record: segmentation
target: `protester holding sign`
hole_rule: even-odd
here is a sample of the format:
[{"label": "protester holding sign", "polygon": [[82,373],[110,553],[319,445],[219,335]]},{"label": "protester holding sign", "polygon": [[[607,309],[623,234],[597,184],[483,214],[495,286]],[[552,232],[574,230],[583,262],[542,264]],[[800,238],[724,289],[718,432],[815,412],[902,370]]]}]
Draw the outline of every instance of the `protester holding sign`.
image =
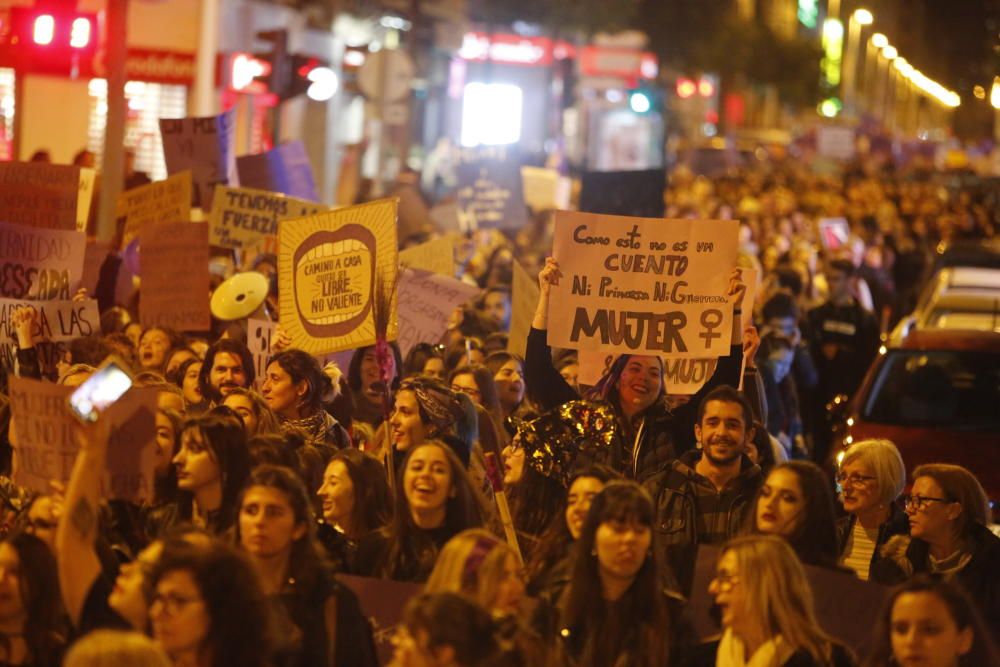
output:
[{"label": "protester holding sign", "polygon": [[[621,435],[617,437],[606,463],[636,479],[645,478],[688,449],[696,410],[701,398],[717,386],[728,383],[738,385],[742,354],[741,345],[733,345],[728,356],[721,359],[715,374],[687,404],[671,412],[665,402],[666,389],[663,379],[663,362],[659,356],[624,354],[618,357],[598,383],[586,396],[591,402],[608,404],[617,416]],[[552,364],[551,351],[545,339],[549,316],[550,289],[562,278],[558,263],[550,257],[539,275],[540,297],[528,341],[526,366],[528,386],[545,408],[552,408],[580,398]],[[743,292],[738,272],[734,272],[730,281],[729,294],[735,310],[739,310]],[[739,341],[742,335],[737,318],[734,319],[733,341]]]}]

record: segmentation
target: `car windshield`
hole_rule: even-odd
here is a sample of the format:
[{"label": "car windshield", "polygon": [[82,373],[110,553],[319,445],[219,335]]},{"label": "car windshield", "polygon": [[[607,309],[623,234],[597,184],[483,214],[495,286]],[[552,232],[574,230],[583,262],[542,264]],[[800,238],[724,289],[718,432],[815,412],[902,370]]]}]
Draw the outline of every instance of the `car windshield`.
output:
[{"label": "car windshield", "polygon": [[875,378],[872,391],[863,407],[863,417],[868,421],[902,426],[947,428],[965,430],[1000,431],[1000,353],[951,351],[891,350]]},{"label": "car windshield", "polygon": [[942,309],[937,309],[928,317],[925,328],[974,330],[983,331],[994,331],[1000,333],[1000,313],[965,311]]}]

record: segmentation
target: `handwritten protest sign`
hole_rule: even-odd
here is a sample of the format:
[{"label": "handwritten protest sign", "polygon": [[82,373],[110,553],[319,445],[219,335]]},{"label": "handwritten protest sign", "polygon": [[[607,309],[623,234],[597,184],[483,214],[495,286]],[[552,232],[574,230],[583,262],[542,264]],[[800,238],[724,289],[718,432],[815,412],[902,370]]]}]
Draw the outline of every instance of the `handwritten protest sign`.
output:
[{"label": "handwritten protest sign", "polygon": [[193,182],[192,205],[207,210],[211,207],[213,189],[218,184],[238,186],[240,182],[237,172],[234,144],[235,138],[235,110],[230,110],[217,116],[170,119],[160,119],[160,128],[166,165],[169,175],[191,169]]},{"label": "handwritten protest sign", "polygon": [[89,213],[94,181],[94,170],[68,165],[56,165],[41,163],[9,162],[0,164],[0,211],[5,222],[43,228],[81,231],[85,229]]},{"label": "handwritten protest sign", "polygon": [[527,223],[527,213],[522,192],[521,172],[518,162],[513,154],[504,152],[497,155],[483,153],[476,160],[460,162],[457,171],[458,186],[457,197],[460,217],[465,218],[464,228],[497,228],[518,229]]},{"label": "handwritten protest sign", "polygon": [[524,356],[526,352],[526,345],[539,295],[539,290],[537,282],[515,258],[512,265],[513,274],[511,300],[511,323],[507,349],[511,352]]},{"label": "handwritten protest sign", "polygon": [[169,177],[169,178],[122,192],[118,197],[116,214],[119,222],[123,227],[122,247],[126,247],[145,227],[157,224],[187,222],[191,219],[192,174],[189,170]]},{"label": "handwritten protest sign", "polygon": [[583,212],[612,215],[652,218],[662,218],[665,213],[665,203],[662,195],[666,184],[666,175],[663,169],[611,172],[587,172],[582,175],[579,210]]},{"label": "handwritten protest sign", "polygon": [[86,238],[82,232],[22,226],[0,222],[0,295],[7,298],[35,300],[70,300],[82,281]]},{"label": "handwritten protest sign", "polygon": [[[714,374],[718,364],[718,358],[689,359],[681,358],[663,358],[665,389],[668,394],[682,396],[696,394]],[[578,381],[581,385],[594,386],[609,369],[617,355],[595,350],[579,350],[578,355],[579,366]]]},{"label": "handwritten protest sign", "polygon": [[853,158],[855,153],[855,132],[853,128],[836,126],[820,126],[817,130],[816,138],[817,148],[817,153],[822,157],[838,160],[849,160]]},{"label": "handwritten protest sign", "polygon": [[399,282],[399,335],[397,340],[404,358],[416,343],[423,342],[437,343],[446,332],[448,320],[455,308],[477,295],[480,291],[478,287],[470,285],[451,277],[417,270],[408,269],[402,272]]},{"label": "handwritten protest sign", "polygon": [[75,338],[101,333],[97,301],[92,299],[77,302],[69,301],[31,301],[0,298],[0,368],[11,374],[15,367],[15,350],[17,339],[12,317],[19,306],[32,307],[38,314],[31,334],[35,342],[35,351],[43,377],[55,378],[59,362],[64,360],[65,343]]},{"label": "handwritten protest sign", "polygon": [[302,217],[320,212],[327,208],[322,205],[271,192],[242,187],[237,189],[218,185],[215,191],[212,209],[209,219],[209,242],[214,245],[235,248],[245,248],[259,243],[264,237],[277,235],[279,220]]},{"label": "handwritten protest sign", "polygon": [[[65,403],[75,388],[19,377],[10,377],[10,395],[15,437],[13,480],[25,488],[44,493],[50,492],[49,480],[68,482],[79,447],[74,433],[75,421]],[[157,405],[157,391],[132,388],[101,417],[111,420],[112,430],[108,448],[107,467],[102,478],[102,493],[105,497],[138,501],[152,500],[153,477],[158,455],[155,437],[155,413]]]},{"label": "handwritten protest sign", "polygon": [[820,240],[823,246],[828,250],[835,251],[845,246],[848,242],[850,234],[850,229],[849,224],[846,218],[841,217],[839,218],[822,218],[817,223]]},{"label": "handwritten protest sign", "polygon": [[[379,287],[393,285],[398,265],[396,226],[397,200],[389,199],[323,213],[309,217],[279,223],[279,246],[280,323],[291,338],[292,345],[315,355],[374,344],[376,335],[373,308]],[[391,317],[388,332],[389,340],[395,339],[397,332],[395,317]],[[391,312],[395,313],[396,299],[392,299]]]},{"label": "handwritten protest sign", "polygon": [[460,219],[460,213],[457,204],[453,202],[439,204],[430,209],[430,218],[437,230],[444,232],[456,232],[466,230],[461,226]]},{"label": "handwritten protest sign", "polygon": [[726,356],[729,350],[733,310],[726,297],[729,275],[736,262],[738,221],[661,220],[556,212],[553,252],[565,277],[552,290],[548,316],[548,341],[551,346],[622,353],[651,354],[675,358],[698,358]]},{"label": "handwritten protest sign", "polygon": [[[876,636],[871,630],[879,624],[879,617],[891,590],[887,587],[859,579],[852,573],[845,573],[822,567],[805,565],[804,569],[813,593],[817,622],[827,633],[862,656],[869,654]],[[715,600],[708,592],[710,582],[716,575],[716,566],[720,552],[718,546],[702,545],[698,550],[689,605],[690,617],[696,638],[703,641],[719,634],[720,628],[712,618],[711,611]]]},{"label": "handwritten protest sign", "polygon": [[423,586],[418,584],[347,575],[338,575],[338,579],[347,586],[357,595],[363,613],[371,625],[377,653],[380,664],[389,665],[393,654],[393,639],[402,622],[404,608],[409,600],[423,592]]},{"label": "handwritten protest sign", "polygon": [[146,327],[165,326],[178,331],[204,331],[210,329],[211,319],[209,301],[209,252],[207,223],[182,222],[150,226],[143,230],[141,238],[141,279],[140,320]]},{"label": "handwritten protest sign", "polygon": [[237,159],[237,165],[240,185],[267,191],[276,192],[308,201],[316,201],[318,197],[311,165],[304,145],[300,140],[279,145],[279,146],[262,154],[243,156]]},{"label": "handwritten protest sign", "polygon": [[400,264],[407,268],[429,271],[433,273],[454,277],[455,273],[454,244],[450,238],[439,238],[400,251],[399,256]]},{"label": "handwritten protest sign", "polygon": [[521,171],[525,203],[533,210],[540,211],[555,209],[568,209],[570,204],[571,190],[571,179],[561,176],[557,170],[530,166],[522,166]]}]

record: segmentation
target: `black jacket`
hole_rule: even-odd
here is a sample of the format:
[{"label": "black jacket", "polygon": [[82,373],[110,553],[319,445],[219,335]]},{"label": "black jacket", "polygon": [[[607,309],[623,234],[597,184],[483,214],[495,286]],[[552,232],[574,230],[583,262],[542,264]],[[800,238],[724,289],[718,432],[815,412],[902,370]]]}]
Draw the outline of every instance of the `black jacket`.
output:
[{"label": "black jacket", "polygon": [[[892,504],[890,517],[879,526],[878,534],[875,547],[870,563],[869,578],[876,564],[882,557],[881,551],[885,544],[893,537],[900,535],[907,536],[909,532],[909,522],[906,514],[897,504]],[[839,519],[836,524],[838,536],[839,552],[843,558],[857,518],[853,515],[848,515]]]},{"label": "black jacket", "polygon": [[[682,593],[689,594],[693,579],[694,567],[698,546],[702,543],[718,544],[736,535],[743,527],[746,515],[763,480],[762,470],[744,455],[740,473],[722,492],[716,491],[710,481],[695,471],[695,467],[701,456],[701,451],[692,451],[673,462],[672,466],[644,482],[644,486],[654,499],[656,539],[660,562],[670,567]],[[713,531],[709,528],[714,525],[722,526],[722,530]]]},{"label": "black jacket", "polygon": [[[965,538],[971,554],[969,562],[954,575],[954,581],[960,584],[978,605],[985,621],[993,630],[996,636],[1000,636],[1000,539],[985,526],[975,523],[967,529]],[[929,571],[929,544],[921,539],[900,535],[889,540],[882,550],[882,558],[873,566],[870,581],[886,585],[895,585],[906,580],[915,574]]]}]

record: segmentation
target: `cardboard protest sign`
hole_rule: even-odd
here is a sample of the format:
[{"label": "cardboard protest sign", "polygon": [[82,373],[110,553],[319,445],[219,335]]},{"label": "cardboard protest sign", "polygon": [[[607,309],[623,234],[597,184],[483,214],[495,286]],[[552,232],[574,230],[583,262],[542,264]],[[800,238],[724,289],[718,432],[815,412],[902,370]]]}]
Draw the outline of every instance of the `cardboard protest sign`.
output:
[{"label": "cardboard protest sign", "polygon": [[839,218],[822,218],[817,223],[820,240],[822,244],[827,250],[834,251],[838,250],[847,244],[850,236],[850,229],[849,224],[846,218],[841,217]]},{"label": "cardboard protest sign", "polygon": [[80,232],[15,225],[0,222],[0,295],[6,298],[37,300],[70,300],[82,281],[86,239],[84,233]]},{"label": "cardboard protest sign", "polygon": [[102,241],[94,239],[87,239],[85,250],[81,282],[80,286],[87,289],[89,294],[95,294],[101,268],[111,250],[111,243],[107,241]]},{"label": "cardboard protest sign", "polygon": [[34,340],[46,340],[54,342],[60,342],[100,333],[100,319],[96,300],[90,299],[79,301],[34,301],[0,298],[0,346],[15,344],[17,339],[13,321],[13,316],[17,308],[24,306],[37,310],[36,322],[32,332]]},{"label": "cardboard protest sign", "polygon": [[[279,222],[279,245],[280,324],[291,338],[293,346],[315,355],[360,347],[375,343],[374,303],[380,288],[389,289],[395,280],[398,267],[398,253],[396,233],[396,200],[389,199],[323,213],[306,218]],[[389,340],[395,339],[397,332],[395,317],[391,315],[387,333]],[[396,298],[394,294],[390,310],[395,314]]]},{"label": "cardboard protest sign", "polygon": [[247,187],[284,194],[304,200],[315,201],[319,199],[312,170],[304,144],[300,140],[280,145],[262,154],[243,156],[236,160],[240,185]]},{"label": "cardboard protest sign", "polygon": [[[817,622],[827,633],[862,656],[869,654],[877,637],[871,630],[879,624],[879,619],[891,589],[887,587],[858,579],[853,573],[845,573],[821,567],[805,565],[804,569],[813,593]],[[703,642],[719,634],[721,630],[710,614],[715,599],[708,593],[709,584],[716,574],[716,566],[720,553],[719,546],[701,545],[698,550],[689,602],[690,617],[697,639]]]},{"label": "cardboard protest sign", "polygon": [[399,256],[400,264],[406,268],[428,271],[437,274],[454,277],[455,273],[454,244],[450,238],[439,238],[400,251]]},{"label": "cardboard protest sign", "polygon": [[140,320],[145,327],[164,326],[180,331],[204,331],[210,329],[211,321],[209,302],[209,252],[207,223],[182,222],[150,226],[143,230],[141,238],[141,296],[139,306]]},{"label": "cardboard protest sign", "polygon": [[553,254],[558,261],[564,278],[552,290],[548,316],[548,343],[553,347],[596,350],[619,353],[654,354],[669,358],[700,358],[726,356],[729,352],[733,310],[726,295],[730,273],[736,262],[738,221],[657,220],[556,212]]},{"label": "cardboard protest sign", "polygon": [[662,218],[665,213],[665,204],[663,196],[666,185],[666,173],[662,168],[651,170],[611,172],[586,172],[582,175],[579,208],[581,212],[610,215],[642,217],[647,218]]},{"label": "cardboard protest sign", "polygon": [[407,269],[401,273],[398,286],[399,300],[398,310],[399,322],[399,333],[397,341],[404,357],[419,342],[437,343],[446,332],[448,321],[454,309],[479,294],[480,289],[451,277],[417,270]]},{"label": "cardboard protest sign", "polygon": [[187,222],[191,219],[192,175],[191,171],[185,171],[165,179],[122,192],[118,197],[116,213],[119,224],[123,226],[122,247],[126,247],[145,227],[157,224]]},{"label": "cardboard protest sign", "polygon": [[55,165],[43,163],[9,162],[0,164],[0,211],[5,222],[43,228],[81,231],[85,229],[89,214],[94,182],[94,170],[68,165]]},{"label": "cardboard protest sign", "polygon": [[[25,488],[44,493],[50,493],[49,480],[68,482],[79,447],[74,432],[76,421],[65,404],[75,388],[26,378],[10,377],[10,398],[15,435],[13,480]],[[101,417],[112,421],[112,432],[108,447],[107,466],[102,481],[102,493],[104,497],[142,502],[152,500],[154,472],[159,453],[155,439],[155,414],[157,407],[157,391],[132,388]]]},{"label": "cardboard protest sign", "polygon": [[460,218],[465,218],[466,223],[463,228],[495,228],[518,229],[527,223],[527,211],[524,201],[520,168],[516,156],[505,151],[496,155],[482,153],[477,159],[461,162],[457,169],[458,190],[457,197]]},{"label": "cardboard protest sign", "polygon": [[[668,394],[682,396],[696,394],[714,374],[718,364],[718,358],[687,359],[683,358],[663,358],[665,390]],[[578,381],[581,385],[594,386],[608,369],[618,355],[596,350],[580,350],[578,354],[579,366]]]},{"label": "cardboard protest sign", "polygon": [[219,185],[215,191],[209,222],[209,240],[212,245],[235,248],[242,248],[255,245],[265,237],[276,237],[280,220],[302,217],[326,210],[325,206],[275,193],[243,187],[237,189]]},{"label": "cardboard protest sign", "polygon": [[211,205],[213,188],[219,184],[236,186],[240,185],[236,167],[235,147],[235,110],[232,109],[217,116],[170,119],[160,119],[160,128],[166,165],[169,175],[188,170],[192,172],[193,187],[191,204],[207,211]]},{"label": "cardboard protest sign", "polygon": [[393,651],[393,637],[401,626],[404,608],[409,600],[423,592],[423,586],[419,584],[339,574],[337,578],[357,595],[363,613],[371,625],[377,653],[380,664],[387,665],[391,662]]},{"label": "cardboard protest sign", "polygon": [[530,166],[521,166],[521,172],[523,185],[524,201],[532,209],[536,211],[555,209],[568,209],[570,204],[571,190],[571,179],[561,176],[557,170]]},{"label": "cardboard protest sign", "polygon": [[835,126],[819,126],[817,130],[816,138],[817,152],[821,157],[839,160],[849,160],[853,158],[855,153],[855,132],[854,128]]},{"label": "cardboard protest sign", "polygon": [[456,232],[465,230],[460,223],[460,213],[457,204],[453,202],[439,204],[430,209],[430,218],[437,230],[444,232]]},{"label": "cardboard protest sign", "polygon": [[539,297],[539,289],[537,280],[530,275],[515,258],[512,265],[513,274],[511,296],[511,323],[509,333],[507,350],[523,357],[526,352],[526,343]]}]

